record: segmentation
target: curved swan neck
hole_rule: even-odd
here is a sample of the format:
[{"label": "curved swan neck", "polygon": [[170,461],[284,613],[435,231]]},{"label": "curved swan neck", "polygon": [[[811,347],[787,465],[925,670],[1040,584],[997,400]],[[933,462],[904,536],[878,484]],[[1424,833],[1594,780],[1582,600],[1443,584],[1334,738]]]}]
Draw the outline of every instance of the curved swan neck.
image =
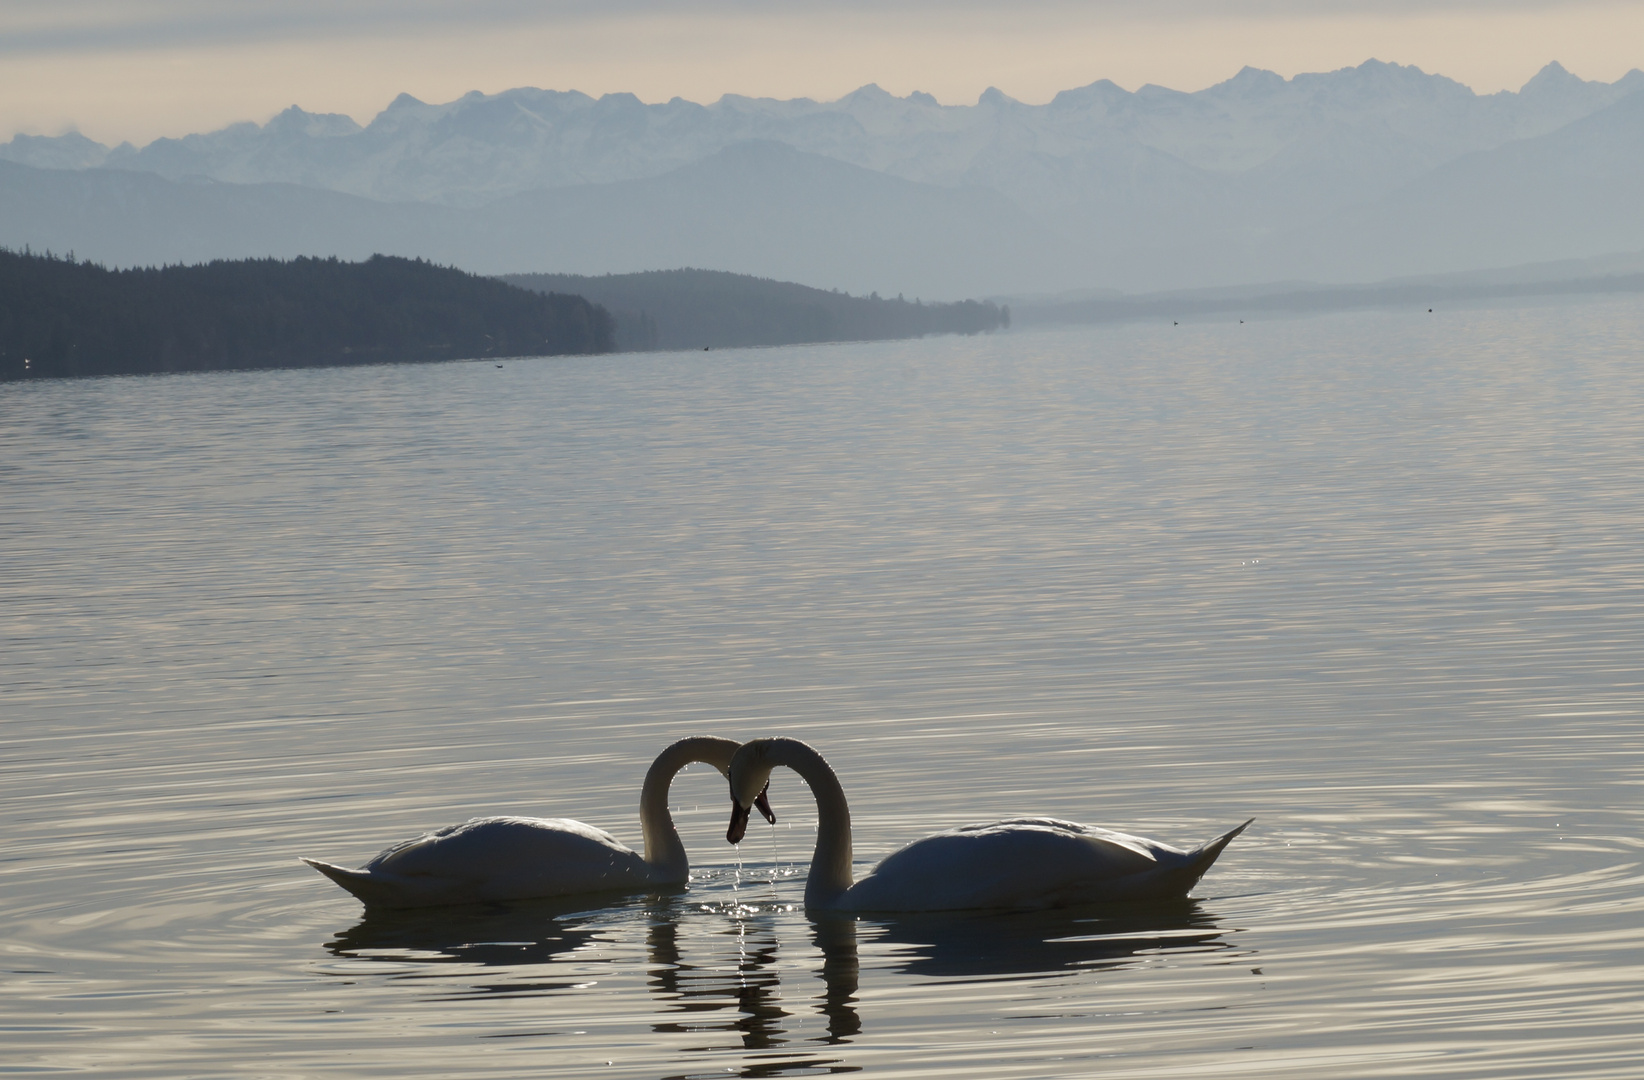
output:
[{"label": "curved swan neck", "polygon": [[805,902],[807,907],[828,908],[852,885],[852,842],[849,807],[841,785],[836,774],[819,752],[801,741],[788,738],[772,738],[765,746],[765,761],[771,765],[786,765],[805,779],[815,798],[819,815],[818,836],[806,887]]},{"label": "curved swan neck", "polygon": [[665,748],[652,763],[643,782],[639,810],[643,841],[643,858],[656,881],[685,881],[689,872],[688,857],[668,807],[668,797],[673,779],[685,765],[699,762],[709,764],[724,773],[740,744],[732,740],[709,736],[695,736],[680,740]]}]

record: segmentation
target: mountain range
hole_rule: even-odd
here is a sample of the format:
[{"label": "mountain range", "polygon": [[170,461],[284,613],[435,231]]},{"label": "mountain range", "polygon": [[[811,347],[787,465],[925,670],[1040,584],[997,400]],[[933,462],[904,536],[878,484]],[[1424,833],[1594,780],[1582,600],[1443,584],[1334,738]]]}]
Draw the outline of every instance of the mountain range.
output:
[{"label": "mountain range", "polygon": [[897,97],[871,85],[833,102],[725,97],[710,105],[523,88],[432,105],[401,95],[367,125],[291,107],[268,122],[112,149],[77,134],[16,137],[0,147],[0,244],[69,250],[118,265],[252,255],[419,255],[479,272],[616,273],[690,265],[848,289],[944,298],[1078,288],[1171,289],[1279,280],[1358,281],[1644,249],[1644,117],[1644,73],[1635,70],[1613,83],[1588,82],[1551,63],[1518,91],[1484,95],[1413,67],[1370,61],[1356,67],[1289,78],[1251,68],[1195,94],[1148,85],[1132,92],[1102,80],[1030,106],[990,89],[972,106],[943,105],[923,93]]}]

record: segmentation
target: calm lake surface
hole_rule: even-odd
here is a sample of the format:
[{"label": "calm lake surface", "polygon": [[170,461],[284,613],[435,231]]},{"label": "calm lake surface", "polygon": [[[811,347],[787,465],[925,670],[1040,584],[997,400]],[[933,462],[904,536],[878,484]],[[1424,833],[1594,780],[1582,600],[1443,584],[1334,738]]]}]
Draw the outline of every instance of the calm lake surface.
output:
[{"label": "calm lake surface", "polygon": [[[1644,1036],[1644,300],[1625,298],[1530,308],[1360,313],[1284,321],[1133,326],[824,347],[0,385],[0,1072],[135,1077],[1094,1077],[1638,1077]],[[830,756],[852,801],[859,870],[927,831],[994,817],[1047,813],[1191,845],[1255,816],[1181,910],[812,922],[799,907],[816,814],[802,780],[779,771],[770,792],[781,821],[728,848],[725,782],[701,766],[680,776],[672,799],[697,875],[689,889],[657,896],[373,916],[295,857],[360,864],[390,842],[483,813],[577,817],[638,844],[638,781],[657,750],[690,733],[799,736]]]}]

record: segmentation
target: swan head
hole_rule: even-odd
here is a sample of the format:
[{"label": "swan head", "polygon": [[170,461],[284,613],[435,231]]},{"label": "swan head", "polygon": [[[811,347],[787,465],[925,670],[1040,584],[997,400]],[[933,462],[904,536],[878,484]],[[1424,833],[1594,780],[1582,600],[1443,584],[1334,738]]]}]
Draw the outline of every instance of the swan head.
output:
[{"label": "swan head", "polygon": [[767,801],[768,785],[775,764],[767,759],[766,740],[755,740],[743,744],[733,757],[727,773],[730,783],[732,803],[732,817],[727,833],[727,841],[735,845],[743,839],[752,809],[757,807],[769,823],[775,824],[775,817]]}]

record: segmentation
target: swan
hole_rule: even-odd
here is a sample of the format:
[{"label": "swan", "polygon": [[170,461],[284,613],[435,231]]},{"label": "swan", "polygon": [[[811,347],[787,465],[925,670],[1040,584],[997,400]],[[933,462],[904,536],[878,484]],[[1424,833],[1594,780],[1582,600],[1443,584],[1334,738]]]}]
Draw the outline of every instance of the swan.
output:
[{"label": "swan", "polygon": [[735,845],[743,837],[755,795],[764,792],[774,767],[787,765],[807,781],[818,804],[818,836],[804,896],[807,909],[855,912],[903,912],[1014,908],[1039,909],[1098,902],[1181,898],[1202,877],[1226,845],[1248,827],[1251,820],[1191,851],[1127,834],[1051,818],[1015,818],[949,830],[915,841],[886,858],[863,879],[853,883],[849,807],[837,776],[818,751],[797,739],[778,737],[749,740],[735,753],[728,768],[733,808],[727,839]]},{"label": "swan", "polygon": [[[640,891],[654,886],[684,883],[689,877],[688,858],[666,803],[672,779],[687,763],[704,762],[725,773],[739,743],[725,738],[698,736],[679,740],[662,751],[649,768],[642,786],[640,809],[644,855],[635,852],[604,831],[578,821],[505,816],[472,819],[389,847],[360,869],[349,869],[306,857],[302,860],[371,907],[404,908],[557,896],[598,891]],[[768,821],[775,819],[762,793],[755,802]]]}]

